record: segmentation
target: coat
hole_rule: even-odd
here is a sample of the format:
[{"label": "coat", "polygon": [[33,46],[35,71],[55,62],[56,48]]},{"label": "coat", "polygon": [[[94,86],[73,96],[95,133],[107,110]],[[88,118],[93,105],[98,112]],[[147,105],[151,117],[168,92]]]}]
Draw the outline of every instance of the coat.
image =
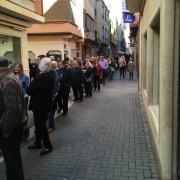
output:
[{"label": "coat", "polygon": [[64,91],[68,90],[67,91],[70,89],[71,83],[71,69],[67,67],[64,67],[57,70],[57,72],[59,77],[60,87],[61,90],[66,90]]},{"label": "coat", "polygon": [[72,68],[71,71],[71,78],[72,76],[71,80],[71,84],[74,85],[79,84],[83,84],[84,80],[84,77],[82,69],[79,67],[75,67],[77,68]]},{"label": "coat", "polygon": [[135,67],[134,63],[131,61],[129,61],[128,66],[128,70],[129,72],[133,72]]},{"label": "coat", "polygon": [[52,108],[53,93],[54,89],[54,79],[51,72],[47,72],[45,73],[39,74],[31,83],[28,89],[28,94],[31,96],[29,105],[29,109],[33,111],[47,112],[51,112]]},{"label": "coat", "polygon": [[10,136],[10,135],[15,128],[23,128],[24,123],[25,119],[24,117],[25,115],[25,110],[24,95],[23,90],[19,81],[13,73],[9,72],[5,73],[0,73],[0,136],[6,136],[6,137]]}]

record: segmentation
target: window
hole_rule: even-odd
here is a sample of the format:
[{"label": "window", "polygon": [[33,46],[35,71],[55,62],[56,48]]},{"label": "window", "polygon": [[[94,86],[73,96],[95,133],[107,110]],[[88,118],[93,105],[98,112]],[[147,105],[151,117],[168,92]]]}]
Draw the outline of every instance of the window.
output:
[{"label": "window", "polygon": [[97,10],[95,8],[94,12],[95,10],[94,15],[95,13],[95,20],[97,17]]},{"label": "window", "polygon": [[7,57],[12,63],[21,63],[21,44],[20,39],[19,37],[15,37],[6,35],[0,34],[0,55],[3,56]]}]

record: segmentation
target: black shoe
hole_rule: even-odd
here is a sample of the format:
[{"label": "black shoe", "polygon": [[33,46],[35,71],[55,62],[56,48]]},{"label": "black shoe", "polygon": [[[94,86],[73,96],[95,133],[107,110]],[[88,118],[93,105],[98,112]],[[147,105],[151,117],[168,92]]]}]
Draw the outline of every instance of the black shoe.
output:
[{"label": "black shoe", "polygon": [[82,102],[83,100],[84,99],[79,99],[79,102]]},{"label": "black shoe", "polygon": [[40,155],[45,155],[51,152],[52,152],[52,148],[44,148],[40,153]]},{"label": "black shoe", "polygon": [[73,101],[78,101],[78,99],[73,99]]},{"label": "black shoe", "polygon": [[41,149],[43,147],[41,145],[31,144],[33,145],[29,145],[28,148],[28,149],[32,150],[33,149]]},{"label": "black shoe", "polygon": [[67,112],[63,112],[62,115],[65,116],[67,115]]},{"label": "black shoe", "polygon": [[62,112],[61,111],[61,109],[58,109],[58,113]]}]

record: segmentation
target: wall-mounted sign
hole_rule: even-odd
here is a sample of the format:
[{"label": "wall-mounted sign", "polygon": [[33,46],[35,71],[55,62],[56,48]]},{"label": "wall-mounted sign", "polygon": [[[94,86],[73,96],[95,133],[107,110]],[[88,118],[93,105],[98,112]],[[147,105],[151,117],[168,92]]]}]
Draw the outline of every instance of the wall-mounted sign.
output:
[{"label": "wall-mounted sign", "polygon": [[133,13],[129,12],[123,12],[123,17],[124,23],[133,23],[135,21],[135,17]]}]

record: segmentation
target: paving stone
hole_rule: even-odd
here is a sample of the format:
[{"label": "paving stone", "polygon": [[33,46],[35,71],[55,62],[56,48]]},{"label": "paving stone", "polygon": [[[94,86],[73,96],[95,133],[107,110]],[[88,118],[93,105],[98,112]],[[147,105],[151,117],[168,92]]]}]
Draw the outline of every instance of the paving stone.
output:
[{"label": "paving stone", "polygon": [[[72,105],[67,116],[62,116],[56,119],[56,130],[50,136],[54,148],[53,152],[43,157],[39,156],[39,151],[31,151],[27,150],[27,145],[33,142],[32,141],[27,143],[22,146],[22,153],[25,175],[27,180],[159,180],[159,175],[154,156],[151,139],[149,134],[146,116],[139,94],[137,91],[137,82],[125,80],[121,81],[118,80],[119,75],[118,74],[114,81],[107,82],[106,86],[102,88],[101,92],[94,92],[92,98],[87,98],[81,103],[76,103]],[[3,162],[0,166],[0,179],[5,180],[5,168]]]}]

